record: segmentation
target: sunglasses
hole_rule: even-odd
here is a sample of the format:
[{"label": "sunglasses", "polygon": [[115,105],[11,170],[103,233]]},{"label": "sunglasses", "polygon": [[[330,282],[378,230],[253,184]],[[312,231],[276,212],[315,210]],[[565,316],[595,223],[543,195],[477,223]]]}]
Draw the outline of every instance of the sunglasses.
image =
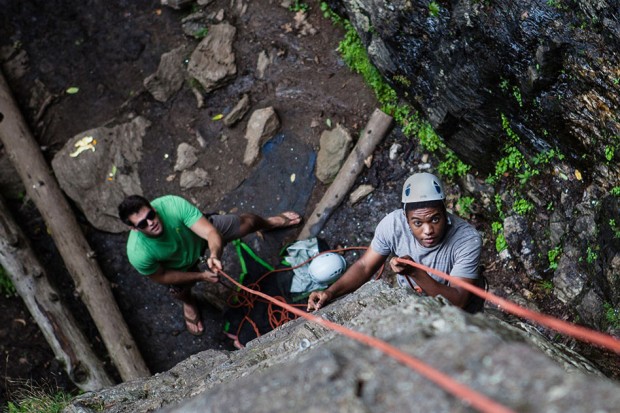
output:
[{"label": "sunglasses", "polygon": [[156,214],[155,210],[151,209],[143,220],[140,221],[134,226],[139,229],[144,229],[148,226],[148,222],[146,221],[151,221],[151,222],[155,219],[156,215]]}]

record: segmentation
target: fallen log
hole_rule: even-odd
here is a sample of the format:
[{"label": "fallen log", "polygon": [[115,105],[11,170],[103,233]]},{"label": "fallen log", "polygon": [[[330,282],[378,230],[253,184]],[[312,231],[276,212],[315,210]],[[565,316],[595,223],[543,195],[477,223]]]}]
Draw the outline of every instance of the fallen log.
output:
[{"label": "fallen log", "polygon": [[83,391],[92,391],[99,390],[114,384],[113,380],[107,374],[102,363],[97,357],[68,309],[59,298],[60,296],[54,287],[49,283],[46,271],[41,265],[32,249],[28,240],[13,218],[3,198],[0,195],[0,262],[46,339],[56,357],[62,364],[70,379]]},{"label": "fallen log", "polygon": [[57,248],[63,259],[68,271],[73,278],[77,291],[95,323],[111,359],[124,381],[150,375],[117,305],[108,282],[96,261],[94,253],[88,244],[69,206],[25,122],[15,102],[3,75],[0,70],[0,140],[4,145],[8,155],[24,184],[28,195],[34,202],[46,223]]},{"label": "fallen log", "polygon": [[316,236],[321,230],[333,212],[345,198],[352,187],[357,177],[363,168],[365,159],[372,154],[376,146],[388,132],[392,124],[393,118],[380,110],[376,109],[371,116],[358,141],[326,192],[321,199],[307,220],[305,225],[298,236],[299,241],[305,239]]}]

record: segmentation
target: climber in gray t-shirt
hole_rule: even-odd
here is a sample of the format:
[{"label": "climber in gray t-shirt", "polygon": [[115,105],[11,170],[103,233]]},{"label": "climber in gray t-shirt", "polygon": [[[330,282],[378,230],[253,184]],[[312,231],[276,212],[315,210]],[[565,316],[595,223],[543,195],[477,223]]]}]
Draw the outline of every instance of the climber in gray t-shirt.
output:
[{"label": "climber in gray t-shirt", "polygon": [[447,212],[444,203],[445,195],[442,183],[437,177],[428,173],[418,173],[409,177],[405,183],[402,195],[403,208],[389,213],[378,225],[369,249],[345,273],[338,281],[325,290],[312,292],[308,300],[308,311],[316,310],[332,299],[355,290],[370,279],[392,253],[395,257],[390,260],[390,266],[398,275],[397,279],[400,285],[409,288],[414,288],[430,296],[442,295],[456,306],[465,307],[469,300],[469,292],[419,268],[396,261],[397,257],[413,261],[453,276],[462,278],[466,282],[474,284],[478,277],[482,243],[480,235],[475,228],[463,220]]}]

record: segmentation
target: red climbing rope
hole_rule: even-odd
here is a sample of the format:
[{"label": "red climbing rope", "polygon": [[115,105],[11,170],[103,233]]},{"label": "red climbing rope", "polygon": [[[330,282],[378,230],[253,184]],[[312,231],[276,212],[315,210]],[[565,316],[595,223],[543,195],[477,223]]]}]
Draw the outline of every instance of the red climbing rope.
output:
[{"label": "red climbing rope", "polygon": [[[412,356],[381,340],[349,329],[345,327],[301,310],[290,304],[286,303],[282,297],[271,297],[259,291],[259,282],[270,274],[281,271],[288,271],[303,265],[316,257],[313,257],[295,267],[269,271],[249,287],[242,285],[220,270],[220,274],[226,278],[246,294],[237,291],[237,304],[253,308],[255,300],[259,298],[261,302],[269,303],[268,311],[271,328],[275,328],[299,316],[342,334],[381,351],[387,355],[406,365],[482,412],[513,412],[508,408],[503,406],[453,379]],[[409,260],[397,258],[398,261],[421,269],[427,272],[432,273],[448,281],[452,285],[460,287],[488,301],[497,305],[500,310],[519,316],[567,335],[613,351],[620,354],[620,341],[608,335],[592,330],[543,314],[525,308],[497,296],[471,284],[437,270]],[[244,319],[251,324],[258,336],[260,335],[256,325],[247,315]],[[345,249],[326,251],[321,253],[342,251],[354,249],[367,249],[363,247],[351,247]],[[282,308],[282,310],[275,310],[272,304]],[[381,271],[376,278],[380,278]]]},{"label": "red climbing rope", "polygon": [[620,354],[620,340],[616,339],[611,336],[546,315],[525,308],[497,296],[471,284],[465,282],[460,279],[410,260],[397,258],[398,261],[421,269],[434,274],[444,279],[449,281],[451,285],[458,286],[491,302],[497,305],[500,310],[525,318],[534,322],[575,338],[600,346]]},{"label": "red climbing rope", "polygon": [[452,378],[393,346],[381,340],[350,329],[325,319],[306,312],[284,302],[269,296],[259,291],[253,290],[239,283],[224,272],[218,272],[240,289],[269,301],[296,315],[340,333],[357,341],[377,349],[398,361],[413,369],[445,390],[482,412],[495,413],[514,413],[514,411],[500,404],[480,393],[460,383]]},{"label": "red climbing rope", "polygon": [[[267,304],[267,311],[269,324],[272,330],[298,317],[285,310],[276,309],[271,302],[260,299],[256,295],[241,292],[235,289],[228,297],[227,304],[232,308],[237,308],[244,307],[248,309],[245,316],[237,328],[236,336],[239,336],[245,321],[249,322],[253,329],[257,338],[261,335],[260,331],[249,315],[252,311],[256,302],[261,302]],[[261,291],[260,283],[267,277],[275,273],[294,270],[306,264],[321,255],[331,252],[340,253],[355,250],[367,250],[367,247],[347,247],[336,249],[323,251],[295,266],[271,270],[262,275],[255,281],[246,286],[254,291]],[[288,304],[296,307],[305,308],[307,304]],[[377,274],[376,279],[380,278],[384,265]],[[287,301],[281,297],[274,297],[284,302]]]}]

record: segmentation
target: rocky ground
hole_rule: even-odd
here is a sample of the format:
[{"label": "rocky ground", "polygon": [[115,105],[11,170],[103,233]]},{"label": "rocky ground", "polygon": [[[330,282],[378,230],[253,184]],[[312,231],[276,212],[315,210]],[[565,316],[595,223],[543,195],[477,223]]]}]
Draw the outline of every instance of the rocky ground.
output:
[{"label": "rocky ground", "polygon": [[[152,0],[105,2],[0,0],[0,41],[7,79],[48,161],[72,138],[84,130],[125,122],[137,114],[151,121],[144,143],[139,175],[145,197],[174,193],[190,198],[205,210],[218,211],[250,210],[265,215],[291,208],[308,215],[326,188],[313,174],[320,133],[341,123],[356,138],[377,104],[372,92],[348,69],[335,49],[344,32],[321,15],[319,1],[304,2],[310,8],[302,15],[276,1],[215,0],[176,9]],[[202,314],[208,333],[198,338],[185,332],[179,305],[168,296],[165,288],[140,277],[128,264],[124,252],[125,235],[96,230],[76,206],[75,211],[109,281],[132,332],[152,373],[166,371],[192,354],[207,349],[235,349],[221,333],[224,322],[221,311],[205,303]],[[425,158],[415,142],[404,141],[398,130],[394,130],[378,147],[369,165],[355,183],[374,185],[376,191],[355,205],[342,204],[320,235],[333,247],[363,246],[369,242],[375,225],[386,212],[398,207],[400,187],[407,175],[428,162],[432,171],[434,160]],[[237,72],[226,84],[211,92],[203,93],[188,79],[170,99],[160,103],[143,87],[143,80],[156,71],[162,54],[181,46],[190,50],[199,43],[192,21],[215,22],[225,20],[237,28],[234,44]],[[0,299],[0,339],[2,344],[4,381],[1,385],[3,402],[28,380],[73,389],[19,298]],[[82,305],[74,294],[73,286],[34,206],[13,187],[3,186],[17,219],[31,238],[40,258],[102,355],[104,349]],[[267,146],[260,160],[250,166],[243,163],[247,117],[232,127],[225,126],[218,115],[228,113],[245,93],[250,96],[251,110],[273,106],[281,122],[279,133]],[[545,299],[545,293],[526,286],[515,264],[498,259],[492,240],[485,240],[484,262],[492,291],[504,296],[526,289],[545,311],[558,314],[563,310]],[[177,146],[184,141],[198,147],[199,164],[208,174],[208,185],[182,190],[174,166]],[[274,253],[284,241],[295,237],[293,230],[249,238],[248,242],[270,261],[278,260]],[[488,223],[474,214],[468,217],[479,230],[486,231]],[[232,272],[238,267],[230,249],[225,258]],[[262,51],[269,61],[265,68],[256,68]],[[402,146],[396,157],[389,154],[395,142]],[[451,185],[451,200],[460,195],[457,185]],[[71,86],[80,90],[74,94],[65,93]],[[353,260],[356,254],[350,252],[346,258]],[[192,14],[203,10],[204,16]]]}]

